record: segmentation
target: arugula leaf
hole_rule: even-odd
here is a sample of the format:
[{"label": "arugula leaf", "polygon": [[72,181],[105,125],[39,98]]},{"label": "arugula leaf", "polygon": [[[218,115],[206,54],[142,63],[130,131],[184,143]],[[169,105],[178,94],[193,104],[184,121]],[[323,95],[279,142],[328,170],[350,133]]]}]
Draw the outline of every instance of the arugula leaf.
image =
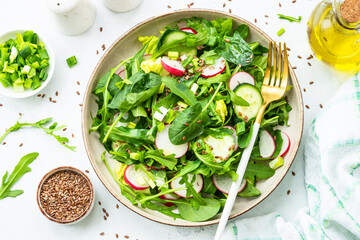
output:
[{"label": "arugula leaf", "polygon": [[173,170],[177,163],[177,159],[174,158],[175,154],[164,156],[163,151],[158,149],[156,150],[150,150],[145,153],[145,159],[149,158],[154,160],[158,162],[165,167],[170,168],[168,169]]},{"label": "arugula leaf", "polygon": [[8,197],[16,197],[24,192],[23,190],[11,190],[11,188],[22,176],[28,172],[32,171],[30,170],[32,169],[27,166],[31,163],[38,157],[39,153],[34,152],[23,156],[15,167],[12,173],[8,177],[8,170],[2,178],[2,181],[0,189],[0,200],[5,198]]},{"label": "arugula leaf", "polygon": [[46,118],[33,123],[19,123],[19,121],[18,121],[3,134],[0,138],[0,144],[10,132],[19,130],[21,128],[26,126],[30,126],[41,129],[48,134],[55,138],[60,144],[69,149],[73,151],[75,151],[76,147],[74,146],[70,146],[68,145],[69,139],[65,137],[61,137],[60,135],[55,135],[54,132],[62,129],[67,126],[63,125],[57,127],[57,123],[53,123],[49,128],[42,127],[52,121],[52,118]]},{"label": "arugula leaf", "polygon": [[210,87],[211,84],[219,84],[220,82],[224,82],[229,80],[231,76],[231,75],[228,74],[227,73],[223,74],[217,74],[216,76],[207,78],[200,78],[197,83],[199,85],[204,85],[208,87]]},{"label": "arugula leaf", "polygon": [[249,65],[250,65],[253,59],[253,52],[250,48],[248,44],[244,41],[239,32],[235,31],[233,36],[231,37],[226,36],[222,39],[217,48],[215,48],[215,52],[226,59],[229,62],[233,63],[237,65],[241,64],[242,67]]},{"label": "arugula leaf", "polygon": [[263,164],[252,161],[249,161],[249,162],[246,169],[244,174],[244,178],[249,178],[251,179],[255,177],[261,179],[266,179],[274,175],[275,173],[275,171],[269,167]]},{"label": "arugula leaf", "polygon": [[230,98],[232,102],[234,105],[243,106],[250,106],[250,104],[244,99],[233,92],[233,91],[229,89],[228,91],[230,95]]},{"label": "arugula leaf", "polygon": [[130,59],[130,62],[125,64],[125,66],[127,77],[128,79],[136,73],[141,70],[141,63],[146,50],[148,47],[149,43],[146,43],[143,47],[135,56]]},{"label": "arugula leaf", "polygon": [[195,95],[186,85],[182,83],[178,83],[176,79],[171,77],[163,77],[162,80],[163,83],[170,89],[172,93],[178,96],[184,100],[185,102],[191,106],[195,104],[197,101]]},{"label": "arugula leaf", "polygon": [[245,133],[238,138],[238,143],[240,148],[244,148],[247,147],[250,142],[253,130],[253,125],[252,123],[249,131],[250,132]]},{"label": "arugula leaf", "polygon": [[[137,129],[120,126],[121,127],[114,127],[109,135],[109,139],[112,141],[126,141],[124,142],[130,143],[136,146],[140,146],[143,144],[150,144],[153,142],[149,140],[148,141],[147,134],[149,130],[143,129]],[[110,130],[110,126],[105,125],[103,128],[103,133],[105,134]]]},{"label": "arugula leaf", "polygon": [[280,14],[277,14],[281,20],[282,19],[287,20],[291,22],[296,22],[300,23],[301,22],[301,18],[303,17],[299,16],[300,17],[296,18],[293,17]]},{"label": "arugula leaf", "polygon": [[115,109],[119,109],[123,113],[129,111],[130,109],[139,105],[143,102],[147,100],[152,96],[156,94],[161,84],[161,77],[157,74],[151,72],[146,74],[143,70],[137,72],[129,79],[133,84],[127,85],[116,94],[107,108]]},{"label": "arugula leaf", "polygon": [[238,196],[245,197],[254,197],[260,195],[261,193],[253,184],[248,181],[247,182],[247,183],[245,187],[238,195]]},{"label": "arugula leaf", "polygon": [[178,206],[180,216],[184,219],[190,221],[196,222],[205,221],[211,218],[217,214],[219,212],[221,205],[219,201],[215,199],[211,198],[203,198],[203,199],[206,203],[206,205],[202,205],[197,209],[196,209],[190,205],[182,203],[176,203],[177,208]]},{"label": "arugula leaf", "polygon": [[205,193],[212,194],[216,194],[214,193],[218,190],[217,189],[213,183],[212,177],[205,177],[204,180],[204,186],[202,190]]}]

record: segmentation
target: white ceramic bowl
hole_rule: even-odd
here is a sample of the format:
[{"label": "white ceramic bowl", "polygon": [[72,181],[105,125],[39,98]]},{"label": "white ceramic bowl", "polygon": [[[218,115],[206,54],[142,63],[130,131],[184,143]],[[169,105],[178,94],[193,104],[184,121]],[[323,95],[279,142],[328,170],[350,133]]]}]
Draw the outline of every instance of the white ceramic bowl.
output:
[{"label": "white ceramic bowl", "polygon": [[[43,36],[37,32],[33,31],[38,35],[39,40],[41,40],[45,45],[50,59],[49,60],[49,64],[50,64],[46,71],[48,75],[47,79],[43,82],[41,82],[41,86],[33,91],[31,88],[26,89],[22,92],[17,92],[12,88],[14,87],[9,87],[5,88],[0,82],[0,94],[11,98],[25,98],[36,94],[45,88],[45,87],[50,81],[54,72],[55,66],[55,57],[52,49],[49,43]],[[12,30],[1,35],[0,38],[0,43],[2,43],[10,39],[10,38],[15,39],[17,33],[23,33],[28,30]]]}]

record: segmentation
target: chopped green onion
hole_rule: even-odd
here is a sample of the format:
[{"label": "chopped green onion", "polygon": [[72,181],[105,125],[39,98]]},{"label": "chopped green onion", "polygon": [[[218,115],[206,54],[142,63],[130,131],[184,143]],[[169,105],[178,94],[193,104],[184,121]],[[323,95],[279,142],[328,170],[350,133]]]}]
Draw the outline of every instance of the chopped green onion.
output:
[{"label": "chopped green onion", "polygon": [[179,56],[179,52],[171,51],[168,52],[168,57],[171,59],[177,59]]},{"label": "chopped green onion", "polygon": [[274,170],[282,166],[283,166],[284,162],[284,159],[282,157],[278,157],[273,160],[269,162],[269,164],[270,168],[274,169]]},{"label": "chopped green onion", "polygon": [[73,56],[67,59],[66,60],[67,63],[70,68],[77,64],[77,60],[75,56]]},{"label": "chopped green onion", "polygon": [[278,14],[279,18],[282,19],[287,20],[291,22],[296,22],[300,23],[301,19],[301,16],[300,16],[297,18],[295,18],[293,17],[280,14]]},{"label": "chopped green onion", "polygon": [[282,27],[277,33],[278,36],[281,36],[285,31],[284,27],[283,29]]},{"label": "chopped green onion", "polygon": [[41,49],[37,52],[39,52],[39,55],[42,61],[44,59],[49,59],[49,56],[47,51],[45,50],[47,49]]},{"label": "chopped green onion", "polygon": [[24,58],[27,58],[31,53],[31,47],[30,49],[29,45],[28,45],[20,51],[20,56]]}]

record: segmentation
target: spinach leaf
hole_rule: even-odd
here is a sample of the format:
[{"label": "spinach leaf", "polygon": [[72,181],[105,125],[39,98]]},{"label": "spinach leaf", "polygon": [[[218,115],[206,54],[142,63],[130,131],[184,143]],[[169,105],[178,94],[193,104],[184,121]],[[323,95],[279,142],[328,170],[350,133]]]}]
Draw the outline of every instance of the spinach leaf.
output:
[{"label": "spinach leaf", "polygon": [[34,152],[23,156],[15,167],[12,173],[8,177],[8,170],[2,178],[2,180],[0,190],[0,200],[5,198],[8,197],[12,197],[12,198],[16,197],[24,192],[23,190],[11,190],[11,188],[22,176],[28,172],[32,171],[30,170],[32,169],[27,166],[31,163],[38,157],[39,153]]},{"label": "spinach leaf", "polygon": [[[110,71],[109,71],[102,77],[100,79],[97,85],[93,91],[94,94],[101,99],[103,98],[102,94],[107,83],[107,81],[109,77]],[[108,90],[111,96],[114,96],[119,89],[116,85],[116,83],[120,82],[123,80],[116,74],[114,74],[110,79],[109,85],[108,86]]]},{"label": "spinach leaf", "polygon": [[189,221],[198,222],[207,220],[213,217],[219,212],[221,205],[219,201],[215,199],[211,198],[203,198],[206,203],[206,205],[202,205],[197,209],[194,208],[190,205],[181,203],[177,203],[176,206],[178,207],[180,216],[184,219]]},{"label": "spinach leaf", "polygon": [[141,70],[137,72],[129,79],[133,84],[127,85],[116,94],[107,108],[114,109],[119,109],[123,113],[127,112],[130,109],[139,105],[143,102],[147,100],[152,96],[156,94],[161,84],[161,77],[157,74],[150,72],[151,73],[146,73]]},{"label": "spinach leaf", "polygon": [[[139,147],[144,144],[150,144],[153,142],[149,140],[148,141],[147,134],[149,130],[143,129],[139,129],[129,128],[121,126],[122,127],[114,127],[109,135],[109,139],[112,141],[122,141],[133,144],[134,145]],[[105,134],[110,130],[110,126],[105,125],[103,128],[103,134]],[[101,135],[101,139],[102,141],[102,137]]]},{"label": "spinach leaf", "polygon": [[253,130],[253,125],[252,123],[249,131],[250,132],[245,133],[238,138],[238,143],[240,148],[244,148],[247,147],[250,142]]},{"label": "spinach leaf", "polygon": [[195,95],[186,85],[182,83],[178,83],[176,79],[171,77],[163,77],[162,80],[163,83],[170,89],[172,93],[178,96],[184,100],[185,102],[191,106],[195,104],[197,101]]},{"label": "spinach leaf", "polygon": [[250,106],[250,104],[244,99],[233,92],[233,91],[229,89],[228,91],[230,95],[230,98],[232,102],[234,105],[243,106]]},{"label": "spinach leaf", "polygon": [[244,174],[244,178],[250,178],[250,179],[255,177],[261,179],[265,179],[270,177],[274,175],[275,173],[275,171],[269,167],[261,163],[258,163],[253,161],[249,161],[249,162],[246,169]]},{"label": "spinach leaf", "polygon": [[237,29],[234,31],[238,32],[243,39],[247,37],[249,32],[249,26],[246,24],[243,24],[239,25]]},{"label": "spinach leaf", "polygon": [[254,186],[254,185],[248,181],[247,182],[247,183],[245,187],[238,195],[238,196],[245,197],[254,197],[259,195],[262,193],[255,187]]},{"label": "spinach leaf", "polygon": [[198,101],[197,103],[187,108],[181,112],[175,119],[171,125],[169,129],[169,139],[173,144],[178,145],[188,142],[200,135],[204,130],[204,126],[202,122],[206,121],[205,114],[202,114],[202,106]]},{"label": "spinach leaf", "polygon": [[131,111],[134,117],[148,117],[147,113],[144,107],[140,105],[136,107],[131,109]]},{"label": "spinach leaf", "polygon": [[127,77],[128,79],[136,73],[141,70],[141,63],[146,50],[149,44],[150,43],[146,43],[143,47],[130,61],[130,62],[125,64],[125,66]]},{"label": "spinach leaf", "polygon": [[163,151],[164,150],[150,150],[145,153],[145,159],[149,158],[154,160],[158,162],[163,166],[168,168],[172,171],[177,163],[177,159],[174,158],[175,154],[164,156]]},{"label": "spinach leaf", "polygon": [[227,36],[223,38],[220,42],[218,47],[215,50],[216,53],[223,57],[229,62],[233,63],[237,65],[241,64],[242,67],[249,65],[250,65],[253,59],[253,53],[248,44],[244,41],[239,32],[235,31],[233,37],[229,37]]},{"label": "spinach leaf", "polygon": [[212,21],[211,20],[212,25],[216,28],[217,34],[218,32],[219,37],[222,37],[226,35],[230,35],[232,31],[232,19],[230,18],[218,18],[220,19],[216,19]]}]

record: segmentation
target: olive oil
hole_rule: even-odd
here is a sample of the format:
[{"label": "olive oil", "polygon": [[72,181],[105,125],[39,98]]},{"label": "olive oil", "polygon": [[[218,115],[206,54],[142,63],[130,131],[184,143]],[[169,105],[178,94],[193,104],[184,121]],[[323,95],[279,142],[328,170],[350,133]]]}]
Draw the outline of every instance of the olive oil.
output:
[{"label": "olive oil", "polygon": [[340,9],[342,1],[337,0],[332,1],[324,1],[317,6],[313,12],[308,22],[308,36],[310,45],[317,58],[329,64],[339,70],[355,72],[360,70],[360,24],[356,23],[348,23],[342,18]]}]

